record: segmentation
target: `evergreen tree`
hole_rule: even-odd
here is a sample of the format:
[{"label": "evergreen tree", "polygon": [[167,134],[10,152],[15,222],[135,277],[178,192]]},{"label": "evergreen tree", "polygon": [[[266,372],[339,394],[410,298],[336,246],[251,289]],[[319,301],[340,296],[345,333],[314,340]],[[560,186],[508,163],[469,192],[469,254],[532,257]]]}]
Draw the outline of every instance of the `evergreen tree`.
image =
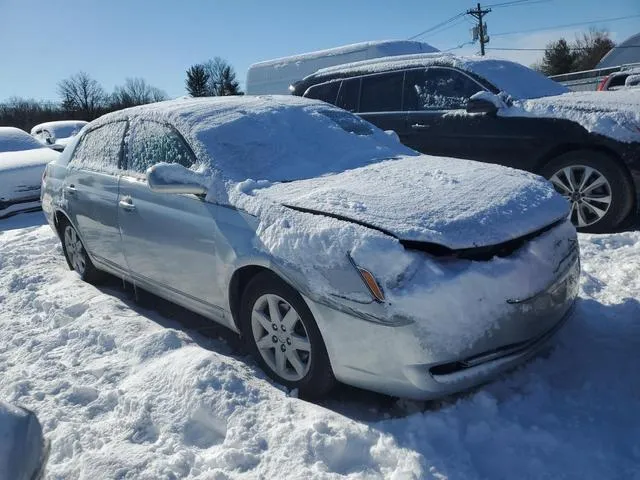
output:
[{"label": "evergreen tree", "polygon": [[210,95],[208,84],[209,80],[209,74],[203,64],[197,64],[190,67],[187,71],[186,88],[189,94],[193,97],[201,97]]},{"label": "evergreen tree", "polygon": [[557,41],[551,43],[547,45],[545,50],[544,55],[540,69],[545,75],[554,75],[568,73],[574,70],[574,64],[576,59],[576,55],[571,48],[565,39],[562,38]]}]

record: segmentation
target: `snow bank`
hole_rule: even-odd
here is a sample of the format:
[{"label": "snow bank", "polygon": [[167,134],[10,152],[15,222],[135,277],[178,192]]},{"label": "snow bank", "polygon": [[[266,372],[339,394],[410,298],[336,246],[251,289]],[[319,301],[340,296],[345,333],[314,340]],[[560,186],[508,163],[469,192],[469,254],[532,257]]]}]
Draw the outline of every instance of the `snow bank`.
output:
[{"label": "snow bank", "polygon": [[0,153],[7,152],[11,152],[42,148],[42,144],[26,132],[18,128],[12,127],[0,127]]},{"label": "snow bank", "polygon": [[51,478],[256,478],[445,479],[634,478],[640,459],[640,420],[637,415],[639,384],[637,354],[640,311],[640,232],[580,237],[584,272],[575,318],[560,332],[555,350],[501,380],[452,401],[429,404],[388,401],[379,396],[350,389],[336,392],[323,406],[299,401],[268,381],[249,359],[235,355],[223,341],[206,338],[160,315],[132,304],[117,287],[99,290],[82,282],[67,269],[57,240],[46,225],[12,230],[8,222],[0,239],[0,397],[28,406],[39,415],[46,434],[52,441],[48,472]]},{"label": "snow bank", "polygon": [[0,401],[0,480],[31,480],[35,478],[36,473],[41,471],[41,467],[46,457],[46,445],[42,435],[42,427],[33,413],[22,408]]},{"label": "snow bank", "polygon": [[570,120],[579,124],[589,131],[625,142],[640,142],[640,91],[633,89],[625,89],[616,91],[598,92],[573,92],[562,95],[515,102],[510,108],[502,109],[497,113],[501,116],[512,117],[530,116],[534,117],[557,118]]}]

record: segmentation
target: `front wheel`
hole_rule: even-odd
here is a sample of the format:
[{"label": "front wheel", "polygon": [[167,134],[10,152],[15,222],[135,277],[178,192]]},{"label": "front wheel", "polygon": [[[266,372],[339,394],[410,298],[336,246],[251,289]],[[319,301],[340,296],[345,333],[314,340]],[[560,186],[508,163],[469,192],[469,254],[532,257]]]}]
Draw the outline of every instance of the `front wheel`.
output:
[{"label": "front wheel", "polygon": [[265,272],[256,276],[248,285],[243,296],[240,318],[243,336],[248,347],[263,369],[272,379],[291,388],[297,388],[302,395],[311,398],[317,398],[326,394],[332,387],[335,381],[322,337],[311,312],[298,292],[273,274]]},{"label": "front wheel", "polygon": [[81,279],[89,283],[97,283],[103,279],[103,273],[95,267],[90,259],[82,242],[74,227],[66,219],[61,222],[60,226],[62,245],[64,254],[69,267],[80,275]]},{"label": "front wheel", "polygon": [[633,187],[624,170],[612,157],[600,152],[584,150],[564,154],[552,160],[542,168],[541,174],[551,181],[556,191],[565,197],[571,203],[571,210],[570,217],[572,222],[580,232],[599,233],[611,232],[623,222],[629,214],[633,205]]}]

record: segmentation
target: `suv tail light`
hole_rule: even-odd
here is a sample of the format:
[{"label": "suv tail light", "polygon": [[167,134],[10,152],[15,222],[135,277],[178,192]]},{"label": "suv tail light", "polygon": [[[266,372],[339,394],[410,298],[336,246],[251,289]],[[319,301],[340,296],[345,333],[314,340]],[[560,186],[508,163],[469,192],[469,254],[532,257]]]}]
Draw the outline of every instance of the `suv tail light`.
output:
[{"label": "suv tail light", "polygon": [[43,171],[42,179],[42,183],[43,185],[45,181],[47,176],[48,164]]},{"label": "suv tail light", "polygon": [[597,87],[597,91],[601,91],[605,90],[605,86],[607,82],[609,79],[610,75],[606,75],[600,82]]}]

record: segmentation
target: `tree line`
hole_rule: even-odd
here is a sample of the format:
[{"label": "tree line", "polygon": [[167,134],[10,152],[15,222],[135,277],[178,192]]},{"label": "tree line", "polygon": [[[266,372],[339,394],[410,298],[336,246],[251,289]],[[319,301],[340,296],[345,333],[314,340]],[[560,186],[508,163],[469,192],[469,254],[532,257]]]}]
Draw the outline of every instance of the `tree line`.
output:
[{"label": "tree line", "polygon": [[555,75],[580,71],[594,69],[605,54],[615,47],[615,43],[610,37],[608,31],[593,28],[576,37],[574,41],[567,41],[564,37],[550,43],[546,46],[543,58],[540,63],[534,67],[546,75]]},{"label": "tree line", "polygon": [[[50,121],[75,119],[90,121],[106,113],[134,106],[166,100],[168,96],[164,91],[150,84],[143,78],[126,78],[123,84],[115,87],[114,92],[108,93],[98,81],[85,72],[81,71],[62,80],[57,85],[58,101],[44,101],[19,97],[12,97],[0,104],[0,125],[17,127],[27,131],[37,124]],[[192,66],[187,70],[185,82],[187,93],[192,96],[209,96],[242,95],[233,67],[220,57]]]}]

